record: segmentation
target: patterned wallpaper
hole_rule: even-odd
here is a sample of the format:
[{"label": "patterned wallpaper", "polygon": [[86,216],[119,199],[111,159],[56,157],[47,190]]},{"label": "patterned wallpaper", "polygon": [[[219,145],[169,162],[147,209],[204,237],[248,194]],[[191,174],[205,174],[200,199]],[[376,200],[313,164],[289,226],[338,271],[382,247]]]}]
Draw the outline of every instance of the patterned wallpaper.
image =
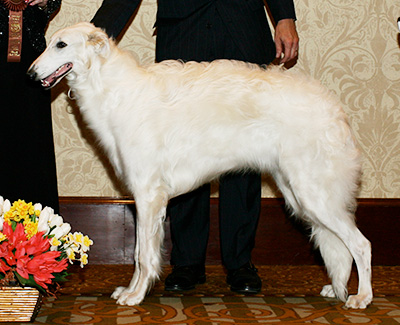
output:
[{"label": "patterned wallpaper", "polygon": [[[360,197],[369,198],[400,198],[400,59],[399,36],[396,20],[400,14],[400,1],[393,0],[295,0],[298,19],[297,26],[301,42],[298,62],[293,68],[312,75],[339,96],[349,117],[364,156],[362,185]],[[53,114],[60,196],[120,196],[129,194],[115,180],[106,160],[95,146],[92,136],[84,127],[80,118],[78,109],[66,95],[68,89],[64,83],[54,89]],[[156,11],[156,0],[143,0],[138,13],[120,43],[121,47],[131,50],[140,63],[151,63],[154,59],[154,44],[153,27]],[[57,29],[82,21],[90,21],[102,0],[63,0],[61,10],[50,24],[47,35],[51,36]],[[274,186],[266,179],[263,186],[263,197],[275,196]]]}]

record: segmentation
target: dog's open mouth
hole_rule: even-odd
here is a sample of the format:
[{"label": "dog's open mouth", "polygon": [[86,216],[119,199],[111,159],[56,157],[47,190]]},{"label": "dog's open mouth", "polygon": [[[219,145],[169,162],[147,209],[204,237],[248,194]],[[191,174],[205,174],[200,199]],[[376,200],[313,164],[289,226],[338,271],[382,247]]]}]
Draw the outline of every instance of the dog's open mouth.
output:
[{"label": "dog's open mouth", "polygon": [[61,66],[54,72],[47,77],[41,80],[41,83],[44,88],[50,88],[52,87],[60,81],[64,76],[70,72],[73,66],[73,64],[69,62]]}]

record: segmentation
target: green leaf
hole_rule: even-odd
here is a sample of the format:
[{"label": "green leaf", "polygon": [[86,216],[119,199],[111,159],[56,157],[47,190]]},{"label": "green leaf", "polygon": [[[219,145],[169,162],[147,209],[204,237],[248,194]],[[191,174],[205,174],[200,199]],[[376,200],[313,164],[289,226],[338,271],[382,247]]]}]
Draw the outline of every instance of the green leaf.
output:
[{"label": "green leaf", "polygon": [[30,274],[28,279],[26,279],[21,276],[16,272],[14,272],[15,275],[18,280],[18,282],[22,285],[20,286],[25,286],[34,287],[38,289],[44,293],[46,292],[46,290],[35,282],[33,276],[31,275]]},{"label": "green leaf", "polygon": [[53,281],[56,282],[64,282],[68,280],[67,277],[67,276],[71,275],[65,270],[59,273],[53,273],[54,278]]}]

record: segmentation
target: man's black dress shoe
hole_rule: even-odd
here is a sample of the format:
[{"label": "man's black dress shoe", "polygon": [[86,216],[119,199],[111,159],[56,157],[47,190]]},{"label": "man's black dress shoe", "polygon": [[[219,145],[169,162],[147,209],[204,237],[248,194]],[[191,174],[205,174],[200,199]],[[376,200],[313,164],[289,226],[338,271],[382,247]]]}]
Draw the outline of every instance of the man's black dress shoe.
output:
[{"label": "man's black dress shoe", "polygon": [[188,266],[174,266],[173,271],[167,277],[165,281],[165,291],[184,291],[194,289],[197,284],[205,283],[206,279],[205,273],[205,269],[204,265],[192,265]]},{"label": "man's black dress shoe", "polygon": [[238,269],[232,270],[228,270],[227,278],[227,282],[230,286],[231,291],[242,293],[249,293],[254,294],[260,292],[262,283],[260,278],[257,273],[257,270],[251,262],[248,262]]}]

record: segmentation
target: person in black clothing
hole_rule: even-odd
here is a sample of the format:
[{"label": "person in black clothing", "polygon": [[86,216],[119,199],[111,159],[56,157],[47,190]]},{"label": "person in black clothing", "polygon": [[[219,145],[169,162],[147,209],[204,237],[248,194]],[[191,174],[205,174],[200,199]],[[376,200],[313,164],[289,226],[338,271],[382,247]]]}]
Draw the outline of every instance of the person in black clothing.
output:
[{"label": "person in black clothing", "polygon": [[[234,59],[263,65],[271,63],[275,59],[284,63],[296,57],[298,48],[298,37],[295,25],[295,13],[293,0],[266,1],[276,25],[274,40],[268,24],[263,0],[159,0],[157,14],[156,62],[171,59],[179,59],[185,61],[212,61],[216,59]],[[234,292],[255,293],[261,291],[261,281],[251,261],[251,254],[254,244],[260,209],[261,193],[261,178],[259,174],[228,174],[220,180],[219,194],[220,200],[220,236],[222,260],[228,271],[227,281]],[[165,289],[175,291],[194,289],[195,285],[205,281],[205,261],[209,230],[209,208],[210,186],[205,185],[194,191],[171,200],[169,207],[172,243],[171,263],[174,267],[172,273],[166,278]],[[109,36],[117,37],[139,5],[140,1],[105,0],[91,21],[98,27],[105,29]]]},{"label": "person in black clothing", "polygon": [[[61,0],[35,0],[25,4],[23,0],[17,5],[18,1],[0,0],[0,79],[1,121],[0,146],[1,150],[0,169],[1,173],[0,188],[0,195],[12,202],[19,199],[48,206],[58,212],[59,208],[56,167],[53,137],[51,110],[51,92],[43,90],[39,83],[29,80],[27,71],[32,62],[46,49],[45,30],[51,17],[61,5]],[[22,45],[20,51],[8,46],[10,42],[9,37],[9,19],[18,19],[14,15],[22,15]]]}]

